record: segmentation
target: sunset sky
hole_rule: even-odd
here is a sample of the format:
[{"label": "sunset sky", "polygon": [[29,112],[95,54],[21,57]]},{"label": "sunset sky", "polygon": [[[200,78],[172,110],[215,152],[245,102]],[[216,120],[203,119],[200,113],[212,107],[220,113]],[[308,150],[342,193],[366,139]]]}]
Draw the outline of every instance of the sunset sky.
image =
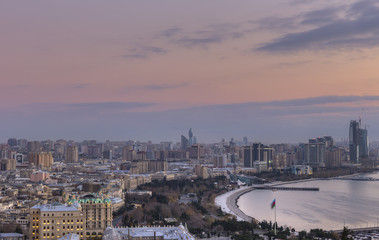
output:
[{"label": "sunset sky", "polygon": [[337,140],[348,137],[349,121],[363,115],[363,123],[367,125],[370,140],[379,139],[379,1],[325,0],[268,0],[260,1],[242,0],[192,1],[170,0],[131,1],[123,0],[70,0],[58,1],[44,0],[22,1],[6,0],[0,2],[0,143],[11,137],[39,140],[64,138],[76,140],[93,139],[101,140],[180,141],[180,134],[186,134],[191,127],[199,142],[212,142],[232,138],[239,140],[246,135],[250,141],[260,141],[265,143],[302,142],[314,137],[330,135]]}]

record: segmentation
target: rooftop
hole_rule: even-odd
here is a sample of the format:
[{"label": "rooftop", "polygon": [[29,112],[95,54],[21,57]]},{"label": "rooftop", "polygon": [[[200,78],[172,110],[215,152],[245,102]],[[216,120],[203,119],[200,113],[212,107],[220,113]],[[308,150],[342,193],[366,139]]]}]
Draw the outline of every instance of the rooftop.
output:
[{"label": "rooftop", "polygon": [[43,211],[48,212],[54,211],[57,212],[76,211],[79,211],[76,207],[67,205],[66,204],[54,203],[54,204],[36,205],[31,208],[32,209],[39,209],[42,213]]},{"label": "rooftop", "polygon": [[17,233],[0,233],[0,237],[23,237],[23,234]]},{"label": "rooftop", "polygon": [[129,236],[136,237],[146,237],[163,236],[163,240],[195,240],[196,238],[190,234],[186,228],[182,225],[177,226],[179,227],[150,227],[128,228],[115,228],[115,229],[120,235],[125,237],[129,235]]}]

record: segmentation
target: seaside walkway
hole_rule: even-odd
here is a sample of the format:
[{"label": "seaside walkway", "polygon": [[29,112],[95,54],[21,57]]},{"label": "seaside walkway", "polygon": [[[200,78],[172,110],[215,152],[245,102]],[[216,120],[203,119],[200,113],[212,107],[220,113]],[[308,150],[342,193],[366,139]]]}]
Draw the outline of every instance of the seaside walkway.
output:
[{"label": "seaside walkway", "polygon": [[242,189],[239,191],[237,191],[230,195],[226,198],[226,204],[227,208],[242,220],[250,222],[257,219],[255,219],[247,215],[242,211],[239,208],[237,202],[240,196],[241,196],[246,193],[256,189],[269,190],[277,190],[298,191],[319,191],[319,188],[309,188],[289,187],[280,186],[282,185],[291,183],[306,182],[315,180],[313,179],[308,179],[306,180],[301,180],[290,182],[279,182],[268,184],[255,184],[249,187]]},{"label": "seaside walkway", "polygon": [[247,215],[238,208],[237,202],[238,198],[242,195],[253,190],[255,188],[249,187],[236,192],[227,197],[226,202],[227,207],[237,216],[243,220],[244,221],[250,222],[254,219],[253,218]]}]

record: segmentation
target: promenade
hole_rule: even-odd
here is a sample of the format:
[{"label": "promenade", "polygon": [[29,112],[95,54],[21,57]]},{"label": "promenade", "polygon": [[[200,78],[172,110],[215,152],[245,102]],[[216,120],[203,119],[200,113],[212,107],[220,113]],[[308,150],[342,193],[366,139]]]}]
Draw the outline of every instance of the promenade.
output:
[{"label": "promenade", "polygon": [[238,205],[237,202],[240,196],[255,189],[261,188],[263,187],[267,188],[271,188],[291,183],[306,182],[316,180],[318,179],[303,179],[305,180],[301,180],[286,182],[276,182],[269,184],[259,185],[255,185],[248,187],[242,187],[241,189],[237,189],[230,192],[228,192],[217,197],[215,201],[215,204],[221,207],[221,208],[224,212],[233,214],[233,215],[237,216],[237,219],[240,220],[251,222],[254,218],[245,214],[244,212],[240,210]]},{"label": "promenade", "polygon": [[239,191],[236,191],[229,195],[226,199],[226,205],[229,210],[235,215],[242,220],[245,221],[251,222],[253,219],[253,218],[247,215],[239,209],[238,205],[237,204],[238,198],[242,195],[253,190],[255,188],[251,187],[247,187],[249,188],[240,189]]}]

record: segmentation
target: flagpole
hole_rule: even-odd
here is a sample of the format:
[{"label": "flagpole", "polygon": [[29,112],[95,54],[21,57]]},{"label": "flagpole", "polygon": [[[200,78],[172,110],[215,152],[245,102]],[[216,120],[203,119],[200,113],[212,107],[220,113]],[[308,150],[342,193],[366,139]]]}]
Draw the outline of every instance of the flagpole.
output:
[{"label": "flagpole", "polygon": [[275,215],[274,213],[275,217],[274,230],[274,232],[275,236],[277,231],[275,230],[277,230],[276,217],[276,209],[277,207],[275,202]]}]

